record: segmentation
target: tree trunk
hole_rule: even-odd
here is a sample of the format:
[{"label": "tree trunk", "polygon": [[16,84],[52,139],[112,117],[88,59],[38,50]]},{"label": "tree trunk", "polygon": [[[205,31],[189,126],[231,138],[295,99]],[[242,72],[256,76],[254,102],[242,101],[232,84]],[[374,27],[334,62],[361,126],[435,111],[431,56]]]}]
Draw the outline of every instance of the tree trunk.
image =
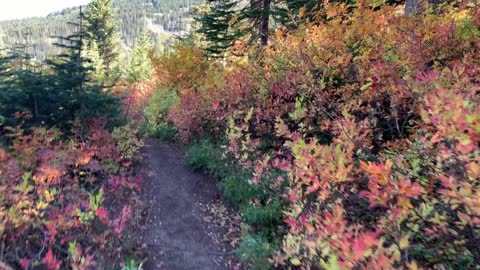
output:
[{"label": "tree trunk", "polygon": [[[80,101],[80,123],[81,125],[80,130],[80,134],[79,134],[82,139],[83,136],[83,132],[85,128],[86,124],[84,120],[86,109],[84,98],[83,96],[84,92],[84,86],[85,74],[83,74],[82,79],[79,86],[78,93]],[[83,17],[82,8],[80,5],[80,21],[79,30],[81,34],[80,35],[79,46],[77,62],[78,68],[81,69],[80,66],[82,65],[82,61],[83,39],[83,34],[84,36],[83,29]]]},{"label": "tree trunk", "polygon": [[265,47],[268,43],[269,33],[269,26],[270,10],[271,0],[263,0],[263,6],[261,24],[261,45]]},{"label": "tree trunk", "polygon": [[416,13],[419,4],[419,0],[406,0],[405,11],[405,15],[410,15]]},{"label": "tree trunk", "polygon": [[37,120],[39,116],[38,102],[36,94],[33,95],[34,109],[34,119]]}]

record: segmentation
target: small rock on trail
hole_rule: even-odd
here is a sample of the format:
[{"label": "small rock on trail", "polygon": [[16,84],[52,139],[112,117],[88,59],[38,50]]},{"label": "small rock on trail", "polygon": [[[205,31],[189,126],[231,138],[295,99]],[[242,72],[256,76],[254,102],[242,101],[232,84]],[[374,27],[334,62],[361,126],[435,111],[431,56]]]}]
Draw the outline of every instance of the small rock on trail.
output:
[{"label": "small rock on trail", "polygon": [[[217,189],[214,179],[205,175],[193,172],[185,161],[181,152],[173,146],[152,140],[147,140],[143,152],[143,160],[144,188],[142,198],[146,206],[145,211],[145,229],[143,233],[143,242],[147,248],[149,256],[144,266],[145,270],[168,269],[206,269],[210,270],[219,269],[240,269],[235,258],[234,249],[229,243],[236,243],[239,232],[239,219],[221,199],[221,192]],[[221,208],[221,211],[208,211],[209,207]],[[223,217],[215,217],[212,213],[221,213]],[[219,219],[224,222],[214,222]]]}]

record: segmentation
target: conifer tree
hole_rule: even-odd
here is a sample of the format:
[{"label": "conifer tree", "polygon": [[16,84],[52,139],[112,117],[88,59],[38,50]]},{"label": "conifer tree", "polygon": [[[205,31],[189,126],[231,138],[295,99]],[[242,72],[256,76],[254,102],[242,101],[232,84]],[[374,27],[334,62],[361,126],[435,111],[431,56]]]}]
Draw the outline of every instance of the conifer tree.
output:
[{"label": "conifer tree", "polygon": [[235,41],[239,39],[245,35],[245,32],[241,30],[238,26],[240,19],[240,15],[239,2],[236,0],[218,0],[210,3],[208,10],[203,12],[196,20],[200,26],[197,32],[204,35],[207,43],[205,50],[210,56],[217,57],[223,57],[225,50],[233,45]]},{"label": "conifer tree", "polygon": [[[323,5],[321,1],[315,0],[249,0],[248,2],[240,0],[211,0],[209,3],[209,9],[196,19],[200,26],[197,31],[204,36],[207,42],[205,49],[208,54],[212,56],[223,57],[226,49],[232,46],[236,40],[243,39],[248,41],[249,46],[255,45],[266,46],[268,42],[271,31],[278,27],[283,27],[290,29],[298,27],[299,25],[312,18]],[[355,0],[338,0],[350,4]]]},{"label": "conifer tree", "polygon": [[63,53],[46,61],[47,65],[38,63],[28,52],[33,51],[25,45],[20,45],[9,51],[7,56],[0,57],[0,113],[4,125],[17,125],[17,120],[12,116],[16,112],[27,112],[33,117],[27,121],[26,125],[39,125],[56,126],[65,132],[69,132],[76,122],[82,123],[80,128],[84,127],[86,119],[96,116],[103,116],[111,119],[119,116],[118,109],[118,100],[104,91],[102,83],[98,82],[95,73],[100,71],[96,70],[95,62],[89,59],[91,52],[85,50],[86,32],[82,14],[77,23],[71,23],[72,27],[76,29],[75,33],[66,37],[58,37],[57,45]]},{"label": "conifer tree", "polygon": [[298,2],[313,2],[313,0],[295,0],[296,4],[292,5],[290,0],[249,0],[249,2],[238,0],[212,0],[209,5],[209,10],[196,19],[200,22],[200,26],[197,32],[203,34],[207,41],[206,52],[213,56],[222,57],[226,49],[233,45],[236,40],[243,39],[248,39],[250,45],[258,44],[265,47],[268,43],[272,23],[281,24],[285,24],[289,22],[288,16],[298,11],[302,6]]},{"label": "conifer tree", "polygon": [[[115,18],[115,12],[112,6],[112,0],[93,0],[87,7],[87,9],[83,16],[85,21],[85,32],[86,36],[84,41],[86,45],[86,49],[91,51],[98,50],[98,54],[103,64],[103,69],[106,75],[106,78],[100,78],[113,83],[119,76],[119,56],[120,36]],[[100,63],[94,63],[93,66],[98,66]],[[93,61],[97,59],[92,59]]]},{"label": "conifer tree", "polygon": [[80,9],[79,23],[73,23],[77,29],[77,32],[67,37],[58,37],[61,42],[55,43],[64,51],[53,61],[49,61],[54,71],[54,76],[55,88],[57,95],[62,101],[61,113],[57,114],[60,119],[56,119],[57,123],[61,124],[63,129],[71,128],[76,120],[80,120],[80,136],[83,132],[85,124],[85,119],[99,115],[114,117],[117,113],[118,105],[116,99],[103,91],[103,86],[97,79],[88,75],[96,73],[94,62],[92,65],[92,60],[86,57],[85,46],[85,39],[89,37],[84,21],[84,16]]},{"label": "conifer tree", "polygon": [[97,43],[94,40],[88,48],[86,45],[84,50],[82,50],[83,56],[89,60],[85,65],[89,68],[89,70],[88,75],[93,79],[103,80],[105,77],[105,69],[103,59],[101,58]]},{"label": "conifer tree", "polygon": [[[294,29],[307,21],[312,19],[318,11],[322,7],[323,3],[322,1],[314,0],[281,0],[282,4],[276,4],[275,9],[275,20],[278,24],[283,26],[289,29]],[[354,1],[352,0],[340,0],[343,2]]]},{"label": "conifer tree", "polygon": [[145,29],[136,41],[134,46],[131,52],[129,62],[127,69],[127,81],[131,83],[139,82],[147,80],[151,75],[153,71],[152,62],[149,56],[149,53],[152,49],[150,33]]},{"label": "conifer tree", "polygon": [[33,60],[34,58],[27,53],[27,46],[21,45],[13,49],[5,56],[0,59],[0,101],[0,115],[3,115],[9,125],[15,124],[15,120],[12,115],[16,112],[25,112],[31,114],[32,117],[28,124],[51,124],[53,117],[56,113],[57,108],[60,107],[59,99],[53,91],[49,84],[50,76],[47,75],[44,67]]},{"label": "conifer tree", "polygon": [[[8,77],[8,69],[9,71],[8,63],[9,59],[6,57],[3,49],[0,49],[0,100],[5,101],[6,101],[6,92],[7,86],[6,88]],[[0,104],[0,132],[6,120],[5,115],[5,104],[1,103]]]},{"label": "conifer tree", "polygon": [[250,0],[250,5],[244,8],[242,12],[244,15],[243,17],[247,19],[250,23],[251,41],[260,40],[260,45],[265,46],[268,44],[269,32],[270,31],[269,26],[270,18],[272,14],[271,11],[271,0]]},{"label": "conifer tree", "polygon": [[[59,93],[63,98],[64,102],[62,108],[62,114],[59,114],[61,118],[73,120],[78,116],[82,121],[85,117],[86,109],[85,93],[86,91],[87,73],[94,71],[93,67],[87,63],[91,61],[85,57],[84,48],[85,40],[87,36],[83,13],[80,10],[79,23],[71,23],[76,29],[75,33],[66,37],[56,37],[60,40],[55,45],[62,49],[62,53],[54,61],[50,60],[47,62],[52,65],[54,71],[56,76],[55,81],[55,85]],[[74,124],[72,122],[67,124]]]}]

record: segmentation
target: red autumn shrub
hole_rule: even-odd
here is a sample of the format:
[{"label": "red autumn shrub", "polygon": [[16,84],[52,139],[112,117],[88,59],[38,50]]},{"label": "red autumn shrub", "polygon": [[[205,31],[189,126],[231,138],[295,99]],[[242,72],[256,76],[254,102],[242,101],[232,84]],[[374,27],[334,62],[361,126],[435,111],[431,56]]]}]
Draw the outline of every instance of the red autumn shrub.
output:
[{"label": "red autumn shrub", "polygon": [[[269,260],[278,268],[298,267],[308,269],[406,269],[430,268],[445,269],[474,269],[480,262],[480,112],[479,108],[480,48],[480,5],[470,3],[460,3],[413,16],[399,15],[396,7],[383,5],[373,8],[371,1],[358,1],[354,10],[340,3],[327,3],[317,16],[318,20],[305,24],[293,32],[279,33],[264,51],[261,61],[248,60],[226,68],[222,73],[223,80],[218,80],[218,72],[202,73],[201,79],[188,73],[177,74],[166,66],[172,86],[178,89],[182,101],[170,111],[170,120],[184,136],[208,133],[216,135],[226,132],[229,140],[228,152],[252,174],[249,184],[268,187],[268,191],[283,199],[283,224],[275,233],[281,244]],[[196,61],[207,61],[198,55]]]},{"label": "red autumn shrub", "polygon": [[[94,120],[90,130],[91,136],[84,142],[63,138],[61,133],[55,129],[35,128],[27,132],[18,128],[13,130],[12,136],[13,142],[10,148],[0,150],[0,237],[5,246],[2,250],[4,262],[30,269],[34,265],[42,265],[47,269],[56,269],[73,267],[73,269],[95,269],[100,262],[105,266],[104,258],[121,255],[122,249],[117,249],[114,244],[122,241],[122,233],[132,216],[130,206],[126,205],[120,213],[107,212],[106,202],[113,196],[109,192],[111,183],[107,181],[114,164],[118,164],[114,171],[121,171],[122,180],[129,183],[119,183],[126,200],[133,200],[140,183],[133,182],[132,172],[128,167],[121,168],[118,162],[125,161],[111,136],[102,126],[102,121]],[[108,164],[107,169],[101,164]]]}]

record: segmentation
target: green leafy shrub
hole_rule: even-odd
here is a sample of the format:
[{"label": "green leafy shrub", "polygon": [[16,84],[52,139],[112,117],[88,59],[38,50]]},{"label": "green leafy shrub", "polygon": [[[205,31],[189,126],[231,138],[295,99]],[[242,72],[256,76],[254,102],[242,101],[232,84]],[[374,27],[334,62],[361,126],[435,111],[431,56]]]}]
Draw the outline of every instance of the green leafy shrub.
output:
[{"label": "green leafy shrub", "polygon": [[143,270],[143,263],[141,262],[139,262],[134,259],[130,259],[125,265],[122,269],[123,270]]},{"label": "green leafy shrub", "polygon": [[148,136],[150,137],[159,139],[166,142],[173,142],[175,139],[177,132],[176,128],[172,125],[166,124],[160,123],[162,124],[157,124],[146,126],[145,125],[144,133]]},{"label": "green leafy shrub", "polygon": [[144,109],[144,114],[146,121],[146,134],[149,136],[161,139],[167,141],[171,141],[175,138],[176,130],[173,126],[168,123],[168,116],[170,109],[174,106],[179,103],[179,98],[176,92],[172,89],[165,89],[167,90],[157,91],[150,100],[148,106]]},{"label": "green leafy shrub", "polygon": [[225,197],[231,201],[237,206],[242,217],[242,221],[246,223],[250,231],[257,233],[256,235],[247,234],[242,240],[239,252],[241,258],[255,269],[271,269],[266,259],[271,256],[273,251],[272,246],[278,246],[277,226],[283,221],[281,219],[283,207],[281,200],[275,193],[271,192],[267,185],[256,185],[250,182],[252,173],[241,166],[237,160],[230,156],[223,157],[224,150],[209,139],[204,139],[191,145],[186,154],[187,159],[191,166],[196,170],[208,172],[213,175],[220,178],[219,187],[224,193]]},{"label": "green leafy shrub", "polygon": [[274,247],[268,240],[267,238],[259,234],[252,234],[248,233],[242,236],[243,240],[237,251],[237,253],[241,260],[250,264],[252,269],[265,270],[269,269],[273,269],[272,265],[268,262],[268,258],[275,252]]},{"label": "green leafy shrub", "polygon": [[216,175],[220,172],[221,168],[223,151],[219,147],[214,144],[208,139],[204,139],[200,141],[191,145],[186,154],[186,158],[189,163],[195,170],[209,172]]},{"label": "green leafy shrub", "polygon": [[249,204],[242,208],[242,214],[243,218],[248,224],[257,225],[261,227],[266,232],[270,234],[281,221],[282,210],[281,207],[281,202],[278,198],[269,202],[264,205],[258,202]]},{"label": "green leafy shrub", "polygon": [[144,144],[142,140],[138,138],[139,129],[135,128],[130,125],[124,125],[126,126],[117,127],[113,129],[112,136],[115,144],[120,152],[122,158],[126,160],[138,160],[140,155],[137,155]]},{"label": "green leafy shrub", "polygon": [[240,207],[243,221],[251,225],[257,226],[270,235],[272,235],[277,225],[281,223],[282,205],[280,198],[273,193],[268,191],[268,189],[262,186],[254,185],[249,182],[249,178],[244,172],[244,175],[239,174],[234,168],[229,173],[231,174],[224,178],[219,182],[219,186],[224,193],[225,197]]},{"label": "green leafy shrub", "polygon": [[219,181],[219,186],[223,191],[226,198],[238,205],[246,201],[246,200],[255,198],[258,194],[258,189],[256,188],[248,182],[248,178],[245,176],[235,175],[231,175]]}]

